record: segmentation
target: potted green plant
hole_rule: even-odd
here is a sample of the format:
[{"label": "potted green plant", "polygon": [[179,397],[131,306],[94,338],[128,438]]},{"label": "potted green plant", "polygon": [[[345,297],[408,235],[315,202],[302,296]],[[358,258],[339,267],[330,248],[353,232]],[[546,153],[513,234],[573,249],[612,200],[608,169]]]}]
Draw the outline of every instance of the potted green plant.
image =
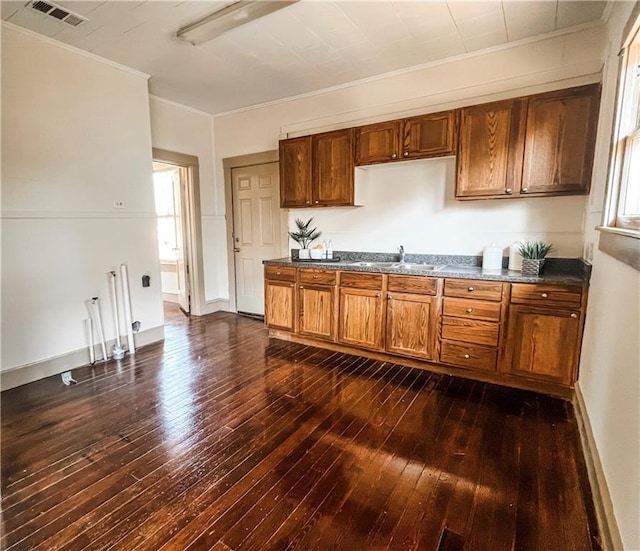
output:
[{"label": "potted green plant", "polygon": [[289,231],[288,234],[294,241],[300,245],[299,256],[300,259],[310,259],[309,245],[322,234],[316,227],[311,228],[312,218],[305,222],[297,218],[296,218],[295,223],[297,228],[296,231]]},{"label": "potted green plant", "polygon": [[523,259],[522,264],[522,275],[539,276],[542,270],[547,254],[553,250],[552,244],[545,243],[541,241],[535,242],[523,242],[519,248],[519,252]]}]

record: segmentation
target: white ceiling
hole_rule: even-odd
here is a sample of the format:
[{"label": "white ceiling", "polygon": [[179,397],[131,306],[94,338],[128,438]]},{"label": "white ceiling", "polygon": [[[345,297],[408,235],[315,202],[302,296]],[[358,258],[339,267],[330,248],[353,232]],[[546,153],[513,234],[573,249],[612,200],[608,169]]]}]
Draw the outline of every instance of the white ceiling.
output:
[{"label": "white ceiling", "polygon": [[89,20],[74,28],[26,6],[26,1],[1,1],[2,19],[151,75],[150,91],[154,94],[213,114],[326,88],[368,77],[491,47],[597,20],[602,16],[606,2],[596,1],[540,0],[524,1],[322,1],[304,0],[231,31],[197,47],[175,37],[177,29],[224,6],[230,2],[192,1],[58,1],[63,7],[86,16]]}]

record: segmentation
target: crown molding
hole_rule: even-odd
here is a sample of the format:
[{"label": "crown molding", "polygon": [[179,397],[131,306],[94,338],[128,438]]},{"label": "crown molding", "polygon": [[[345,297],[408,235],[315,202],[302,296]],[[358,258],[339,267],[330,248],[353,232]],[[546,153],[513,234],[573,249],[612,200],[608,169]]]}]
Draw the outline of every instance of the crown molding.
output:
[{"label": "crown molding", "polygon": [[154,94],[149,94],[149,98],[155,101],[190,112],[196,114],[210,118],[215,116],[211,113],[204,111],[182,104],[178,102],[161,97]]},{"label": "crown molding", "polygon": [[104,64],[145,80],[149,80],[151,75],[126,66],[81,49],[62,42],[4,20],[1,23],[2,29],[7,29],[15,31],[31,37],[46,43],[77,54],[94,61]]}]

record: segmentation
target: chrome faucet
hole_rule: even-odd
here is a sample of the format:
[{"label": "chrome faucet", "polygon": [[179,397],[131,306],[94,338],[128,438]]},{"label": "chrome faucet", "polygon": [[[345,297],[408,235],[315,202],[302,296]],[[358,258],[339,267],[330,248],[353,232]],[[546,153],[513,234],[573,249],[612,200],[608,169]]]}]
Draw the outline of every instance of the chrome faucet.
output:
[{"label": "chrome faucet", "polygon": [[400,263],[404,263],[405,261],[405,251],[403,245],[400,245],[399,249],[399,261]]}]

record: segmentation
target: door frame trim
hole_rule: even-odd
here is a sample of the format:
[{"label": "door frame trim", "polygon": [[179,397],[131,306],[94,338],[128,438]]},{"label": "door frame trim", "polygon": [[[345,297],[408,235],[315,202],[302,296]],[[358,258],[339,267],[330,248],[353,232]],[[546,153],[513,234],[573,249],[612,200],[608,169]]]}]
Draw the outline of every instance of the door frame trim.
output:
[{"label": "door frame trim", "polygon": [[153,161],[169,164],[189,169],[190,176],[186,183],[186,189],[188,196],[188,210],[186,224],[189,237],[190,250],[186,251],[189,263],[189,281],[191,296],[190,304],[191,314],[197,316],[205,314],[205,305],[202,239],[202,233],[199,180],[199,157],[152,147]]},{"label": "door frame trim", "polygon": [[[235,272],[235,259],[233,237],[233,224],[234,220],[233,211],[233,194],[232,169],[279,162],[279,153],[277,149],[264,152],[231,157],[222,159],[224,174],[225,198],[225,213],[227,240],[227,265],[229,285],[229,311],[237,313],[236,279]],[[280,209],[282,222],[286,219],[286,210]],[[284,249],[288,243],[288,240],[284,239],[281,244]],[[286,231],[287,225],[285,222],[281,228]]]}]

